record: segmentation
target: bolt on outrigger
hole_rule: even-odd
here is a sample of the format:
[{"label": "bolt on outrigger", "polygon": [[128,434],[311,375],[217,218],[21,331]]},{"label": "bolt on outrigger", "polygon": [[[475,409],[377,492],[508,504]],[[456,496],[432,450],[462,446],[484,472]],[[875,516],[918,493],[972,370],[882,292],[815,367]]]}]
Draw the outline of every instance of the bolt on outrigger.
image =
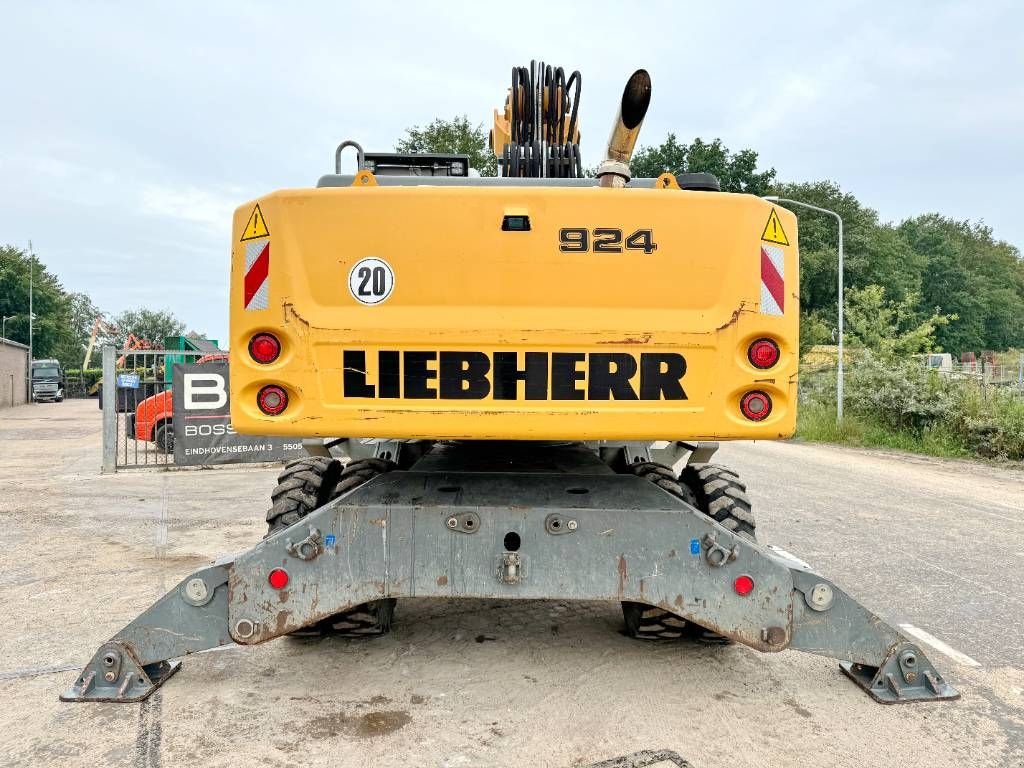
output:
[{"label": "bolt on outrigger", "polygon": [[[797,402],[799,300],[796,218],[751,195],[723,193],[709,173],[632,179],[629,161],[650,97],[650,77],[641,69],[629,79],[597,179],[584,179],[578,141],[579,74],[535,63],[515,70],[503,113],[496,112],[492,137],[500,178],[471,177],[466,156],[365,154],[353,141],[338,146],[335,169],[313,189],[275,192],[235,211],[231,298],[231,423],[240,432],[308,438],[309,457],[287,465],[272,496],[268,536],[255,547],[194,572],[99,648],[61,700],[141,702],[180,668],[179,657],[228,644],[250,645],[324,625],[363,635],[388,631],[396,598],[430,597],[620,601],[628,634],[641,639],[677,637],[699,627],[765,653],[793,649],[839,659],[844,672],[879,703],[932,701],[959,697],[917,646],[804,562],[757,540],[749,499],[736,473],[708,461],[719,439],[776,439],[794,434]],[[358,151],[358,172],[343,176],[339,155],[349,145]],[[338,435],[376,435],[375,440],[329,439]]]}]

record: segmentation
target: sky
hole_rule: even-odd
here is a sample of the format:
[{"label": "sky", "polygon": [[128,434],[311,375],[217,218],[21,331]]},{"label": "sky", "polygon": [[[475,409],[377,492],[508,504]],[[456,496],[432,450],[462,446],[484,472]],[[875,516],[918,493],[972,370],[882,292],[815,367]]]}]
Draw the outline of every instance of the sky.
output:
[{"label": "sky", "polygon": [[247,3],[4,2],[0,41],[0,242],[33,249],[69,290],[87,292],[108,315],[138,305],[170,309],[192,329],[226,341],[231,217],[235,207],[275,189],[311,186],[333,167],[333,150],[342,139],[355,139],[370,151],[391,151],[406,127],[463,114],[490,127],[493,109],[503,103],[513,67],[538,59],[583,73],[581,113],[584,165],[597,165],[626,78],[639,66],[652,74],[652,102],[639,144],[659,144],[670,131],[683,140],[721,138],[733,151],[749,147],[785,181],[833,180],[890,222],[930,211],[987,223],[998,237],[1024,250],[1024,4],[1013,2],[702,2],[517,2],[515,6],[449,2]]}]

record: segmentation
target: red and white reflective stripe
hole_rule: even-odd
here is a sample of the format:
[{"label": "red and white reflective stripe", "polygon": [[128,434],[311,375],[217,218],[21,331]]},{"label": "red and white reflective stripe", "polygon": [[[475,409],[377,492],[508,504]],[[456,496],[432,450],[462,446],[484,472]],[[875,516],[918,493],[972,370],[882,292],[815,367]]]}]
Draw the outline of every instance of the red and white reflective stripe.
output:
[{"label": "red and white reflective stripe", "polygon": [[784,315],[784,294],[785,290],[784,277],[784,252],[782,248],[761,243],[761,295],[760,310],[761,314],[778,315]]},{"label": "red and white reflective stripe", "polygon": [[263,310],[268,308],[270,243],[269,238],[246,242],[246,261],[244,281],[244,305],[246,310]]}]

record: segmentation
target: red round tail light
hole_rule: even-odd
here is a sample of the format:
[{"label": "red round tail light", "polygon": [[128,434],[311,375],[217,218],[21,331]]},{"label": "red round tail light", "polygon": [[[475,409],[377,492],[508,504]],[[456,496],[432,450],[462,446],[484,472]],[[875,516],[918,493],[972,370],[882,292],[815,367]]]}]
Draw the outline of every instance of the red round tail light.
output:
[{"label": "red round tail light", "polygon": [[770,415],[772,408],[772,403],[768,394],[760,391],[752,391],[744,395],[740,402],[740,407],[744,416],[750,420],[755,421],[761,421],[765,419]]},{"label": "red round tail light", "polygon": [[248,351],[253,360],[261,364],[269,364],[275,361],[279,357],[281,350],[281,346],[279,340],[271,334],[267,333],[259,333],[252,337],[248,345]]},{"label": "red round tail light", "polygon": [[260,410],[265,414],[273,416],[278,415],[284,411],[288,404],[288,396],[286,391],[282,387],[274,385],[268,385],[259,390],[257,397],[257,404]]},{"label": "red round tail light", "polygon": [[753,590],[755,585],[752,577],[746,574],[740,574],[734,581],[734,591],[740,596],[748,596]]},{"label": "red round tail light", "polygon": [[285,588],[289,582],[289,575],[284,569],[276,568],[269,572],[268,577],[268,584],[274,589],[279,590]]},{"label": "red round tail light", "polygon": [[764,338],[753,341],[748,349],[748,359],[754,367],[762,370],[771,368],[779,361],[780,355],[780,350],[778,345],[774,341]]}]

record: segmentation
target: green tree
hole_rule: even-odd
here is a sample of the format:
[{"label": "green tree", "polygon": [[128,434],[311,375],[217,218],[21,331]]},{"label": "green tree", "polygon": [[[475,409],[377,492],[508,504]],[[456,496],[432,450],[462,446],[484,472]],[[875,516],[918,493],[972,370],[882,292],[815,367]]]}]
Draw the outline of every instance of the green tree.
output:
[{"label": "green tree", "polygon": [[[97,318],[103,319],[103,314],[87,294],[79,292],[73,292],[67,295],[69,310],[69,333],[59,347],[55,355],[66,367],[77,368],[81,366],[93,327]],[[108,340],[101,327],[96,343],[97,348]]]},{"label": "green tree", "polygon": [[28,254],[22,249],[7,245],[0,247],[0,312],[4,316],[17,316],[5,324],[8,338],[25,344],[29,343],[29,294],[31,273],[33,311],[35,318],[33,325],[33,353],[36,358],[58,357],[61,352],[74,345],[75,336],[71,318],[71,301],[59,281],[36,256]]},{"label": "green tree", "polygon": [[[934,328],[936,347],[956,354],[967,350],[1003,349],[1024,344],[1024,264],[1016,248],[993,238],[991,230],[985,225],[928,214],[907,220],[896,226],[879,222],[878,214],[832,182],[779,184],[774,191],[781,196],[801,200],[838,212],[844,220],[845,286],[856,289],[872,285],[884,287],[884,301],[900,307],[903,318],[921,323],[936,315],[949,318]],[[837,263],[836,226],[833,218],[794,207],[799,219],[799,239],[801,262],[801,307],[803,314],[812,314],[835,328],[837,309]]]},{"label": "green tree", "polygon": [[914,252],[925,261],[922,290],[924,304],[957,316],[957,320],[938,330],[937,337],[943,348],[954,353],[1024,346],[1024,262],[1016,248],[993,237],[991,229],[982,224],[950,219],[937,214],[926,214],[900,223],[899,231]]},{"label": "green tree", "polygon": [[834,342],[834,329],[819,312],[802,312],[800,313],[799,340],[799,347],[801,354],[817,345],[830,344]]},{"label": "green tree", "polygon": [[396,152],[431,152],[469,155],[470,166],[478,170],[482,176],[497,176],[497,159],[490,147],[489,135],[482,124],[473,125],[466,115],[446,120],[438,118],[425,127],[414,126],[406,130],[406,137],[396,143]]},{"label": "green tree", "polygon": [[[920,293],[926,260],[912,249],[898,230],[886,224],[880,224],[877,212],[863,205],[854,195],[843,191],[832,181],[778,184],[772,192],[777,195],[807,202],[839,213],[844,223],[844,284],[851,288],[878,285],[885,286],[885,299],[897,303]],[[832,217],[794,206],[790,209],[798,215],[798,237],[801,267],[801,310],[805,313],[813,313],[833,329],[838,325],[838,258],[837,225]]]},{"label": "green tree", "polygon": [[163,347],[165,337],[182,335],[186,325],[169,310],[153,310],[146,308],[138,308],[124,311],[116,316],[112,322],[116,329],[113,341],[118,350],[124,348],[129,335],[145,340],[155,347]]},{"label": "green tree", "polygon": [[862,288],[854,288],[846,292],[845,317],[845,337],[851,345],[864,347],[883,359],[905,359],[916,354],[933,351],[936,346],[936,331],[957,318],[949,315],[941,315],[935,312],[923,320],[918,317],[919,296],[911,295],[898,302],[886,301],[884,287],[877,285],[869,285]]},{"label": "green tree", "polygon": [[709,143],[697,137],[689,144],[681,144],[674,133],[669,133],[664,142],[656,147],[643,147],[635,153],[629,165],[634,177],[656,177],[665,172],[676,174],[683,172],[705,172],[713,174],[720,180],[722,191],[753,194],[761,196],[769,193],[777,172],[773,168],[757,172],[758,153],[748,148],[733,154],[718,138]]}]

